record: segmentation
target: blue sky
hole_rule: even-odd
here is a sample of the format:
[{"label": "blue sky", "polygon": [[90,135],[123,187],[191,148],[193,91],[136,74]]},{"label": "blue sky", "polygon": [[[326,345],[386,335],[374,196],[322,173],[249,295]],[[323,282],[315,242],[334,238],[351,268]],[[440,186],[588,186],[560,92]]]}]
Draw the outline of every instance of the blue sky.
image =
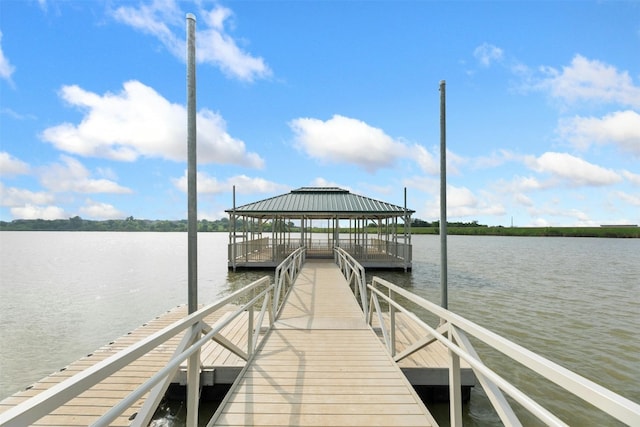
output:
[{"label": "blue sky", "polygon": [[366,196],[402,205],[405,186],[414,217],[431,221],[439,218],[439,80],[447,80],[448,218],[454,221],[475,221],[491,225],[556,226],[640,223],[640,2],[630,1],[447,2],[431,1],[125,1],[1,1],[0,10],[0,219],[81,217],[87,219],[137,218],[186,219],[186,12],[197,17],[198,217],[218,220],[232,204],[232,185],[236,186],[238,205],[281,194],[302,186],[338,186]]}]

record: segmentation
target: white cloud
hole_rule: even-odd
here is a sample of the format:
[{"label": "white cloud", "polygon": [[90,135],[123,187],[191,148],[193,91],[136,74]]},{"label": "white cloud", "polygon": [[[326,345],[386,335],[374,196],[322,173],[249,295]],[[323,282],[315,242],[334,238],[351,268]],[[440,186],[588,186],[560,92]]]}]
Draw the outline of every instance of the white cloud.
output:
[{"label": "white cloud", "polygon": [[211,63],[218,66],[228,76],[235,77],[245,81],[252,81],[258,78],[270,77],[272,73],[262,58],[252,56],[239,48],[234,39],[225,32],[224,23],[232,14],[230,9],[218,5],[209,12],[201,12],[205,24],[210,27],[201,30],[197,35],[197,57],[200,62]]},{"label": "white cloud", "polygon": [[99,167],[97,168],[96,169],[96,174],[103,177],[107,179],[114,180],[114,181],[118,179],[117,176],[116,172],[114,171],[110,168],[105,168]]},{"label": "white cloud", "polygon": [[447,209],[456,209],[462,207],[466,207],[477,206],[478,200],[472,192],[472,191],[465,187],[458,187],[449,185],[447,188]]},{"label": "white cloud", "polygon": [[[404,157],[408,158],[417,163],[422,171],[430,175],[440,175],[440,154],[439,150],[435,153],[432,154],[429,150],[418,144],[417,143],[398,152]],[[459,174],[459,166],[467,163],[468,160],[447,149],[446,151],[447,175],[455,175]]]},{"label": "white cloud", "polygon": [[514,194],[514,199],[516,203],[525,206],[529,207],[534,206],[534,203],[532,199],[525,195],[521,193],[516,193],[518,194]]},{"label": "white cloud", "polygon": [[640,114],[631,110],[613,112],[601,118],[587,117],[577,117],[561,120],[559,124],[558,131],[561,137],[581,149],[586,149],[592,144],[614,144],[624,151],[640,156]]},{"label": "white cloud", "polygon": [[[197,177],[197,188],[199,193],[206,194],[213,194],[222,193],[230,190],[230,187],[225,187],[225,184],[220,182],[214,177],[210,176],[203,172],[198,172]],[[187,176],[185,170],[185,174],[180,180],[180,189],[187,193]]]},{"label": "white cloud", "polygon": [[494,168],[503,164],[509,161],[517,159],[517,156],[507,150],[501,149],[493,152],[489,155],[485,156],[481,156],[471,159],[474,168],[479,169]]},{"label": "white cloud", "polygon": [[549,182],[542,182],[535,177],[529,176],[525,177],[521,176],[515,176],[510,183],[503,180],[498,181],[495,186],[497,191],[509,193],[514,193],[529,192],[547,188],[553,184]]},{"label": "white cloud", "polygon": [[326,121],[310,118],[300,118],[292,120],[289,124],[295,135],[296,145],[311,157],[325,162],[338,163],[349,163],[357,165],[370,172],[374,172],[379,169],[393,166],[397,159],[406,156],[410,150],[406,145],[392,138],[386,134],[381,129],[373,127],[362,121],[335,114],[331,119]]},{"label": "white cloud", "polygon": [[[141,156],[162,158],[177,161],[186,161],[186,108],[181,105],[171,103],[151,88],[137,81],[125,82],[123,91],[117,94],[107,93],[102,96],[85,90],[77,86],[64,86],[61,91],[61,97],[71,105],[77,107],[86,113],[78,125],[66,123],[45,129],[41,135],[42,139],[53,144],[58,149],[78,155],[100,157],[123,161],[133,161]],[[226,132],[226,124],[222,117],[204,108],[197,115],[197,142],[199,163],[229,163],[258,168],[263,166],[263,161],[256,153],[247,153],[243,142],[233,138]]]},{"label": "white cloud", "polygon": [[[215,177],[209,175],[205,172],[198,171],[197,176],[197,190],[199,194],[213,194],[222,193],[231,189],[228,187],[224,188],[224,183],[219,182]],[[172,181],[175,187],[181,191],[187,193],[188,191],[188,183],[187,172],[186,169],[184,175],[179,178],[173,178]]]},{"label": "white cloud", "polygon": [[640,174],[636,174],[625,170],[621,172],[621,173],[625,179],[626,179],[634,185],[636,186],[640,186]]},{"label": "white cloud", "polygon": [[619,199],[631,205],[640,207],[640,195],[636,194],[630,194],[622,191],[618,191],[614,193]]},{"label": "white cloud", "polygon": [[[447,171],[447,175],[459,175],[460,173],[459,166],[466,164],[468,161],[467,159],[447,149],[446,152]],[[439,166],[438,169],[439,172]]]},{"label": "white cloud", "polygon": [[10,176],[24,174],[28,173],[30,168],[28,164],[12,156],[6,152],[0,152],[0,176]]},{"label": "white cloud", "polygon": [[[599,226],[598,222],[591,219],[588,214],[580,210],[572,208],[568,209],[546,206],[544,207],[533,207],[529,208],[529,212],[533,219],[531,226],[583,226],[588,227]],[[568,218],[572,221],[568,223],[560,218]],[[547,219],[548,218],[553,218],[553,220]]]},{"label": "white cloud", "polygon": [[471,190],[465,187],[458,187],[450,185],[447,188],[447,217],[476,217],[480,215],[503,215],[505,210],[501,203],[494,201],[489,195],[483,193],[483,197],[479,198],[475,196]]},{"label": "white cloud", "polygon": [[35,192],[30,190],[12,187],[6,187],[0,181],[0,206],[8,207],[12,217],[16,219],[43,219],[48,220],[69,218],[63,208],[53,205],[56,200],[54,193],[39,191]]},{"label": "white cloud", "polygon": [[533,207],[535,204],[533,200],[527,194],[535,191],[547,189],[558,184],[552,180],[542,181],[532,176],[519,176],[515,175],[511,181],[506,181],[502,179],[496,181],[491,187],[494,194],[501,194],[513,200],[516,204],[528,207]]},{"label": "white cloud", "polygon": [[[431,175],[440,175],[440,154],[439,150],[433,154],[428,150],[419,144],[415,144],[406,149],[402,157],[405,157],[417,163],[421,170],[425,173]],[[448,176],[460,174],[460,166],[469,163],[467,159],[458,155],[452,151],[447,149],[447,174]]]},{"label": "white cloud", "polygon": [[12,119],[19,120],[35,120],[36,118],[37,117],[32,114],[22,114],[17,112],[10,108],[4,107],[0,109],[0,114],[2,114],[11,117]]},{"label": "white cloud", "polygon": [[276,193],[286,191],[290,189],[290,187],[285,185],[279,184],[257,177],[252,178],[244,175],[238,175],[227,179],[226,189],[230,190],[234,184],[236,187],[236,192],[240,194],[255,194]]},{"label": "white cloud", "polygon": [[45,192],[34,192],[29,190],[12,187],[5,187],[0,181],[0,206],[17,207],[27,205],[45,205],[53,203],[56,200],[53,194]]},{"label": "white cloud", "polygon": [[528,225],[531,227],[547,227],[551,225],[549,221],[543,218],[541,218],[537,217],[539,218],[534,218],[534,220]]},{"label": "white cloud", "polygon": [[53,164],[43,168],[40,172],[40,181],[44,187],[54,192],[98,193],[109,193],[124,194],[133,192],[129,188],[123,187],[113,181],[105,179],[92,179],[88,170],[76,159],[62,155],[60,163]]},{"label": "white cloud", "polygon": [[[264,167],[264,161],[257,153],[247,152],[244,142],[230,136],[226,131],[226,123],[222,117],[217,114],[205,109],[198,112],[197,122],[198,134],[197,138],[198,150],[198,163],[205,163],[234,164],[259,169]],[[185,124],[186,122],[186,111],[185,113]]]},{"label": "white cloud", "polygon": [[590,163],[582,159],[566,153],[548,152],[539,157],[528,156],[525,160],[526,166],[535,171],[541,173],[547,173],[563,180],[571,186],[597,186],[610,185],[621,181],[621,176],[613,171]]},{"label": "white cloud", "polygon": [[542,71],[546,77],[538,84],[536,88],[548,91],[551,96],[568,104],[574,104],[580,102],[613,103],[636,107],[640,107],[640,87],[635,86],[627,71],[620,72],[615,67],[596,60],[590,60],[580,55],[576,55],[569,66],[564,66],[561,71],[550,67],[542,67]]},{"label": "white cloud", "polygon": [[170,27],[177,26],[183,23],[181,18],[185,16],[180,10],[176,2],[172,0],[154,0],[148,4],[141,4],[138,8],[134,7],[122,6],[113,11],[112,14],[115,19],[140,31],[158,38],[163,45],[174,55],[182,59],[185,59],[185,53],[186,45],[183,37],[179,37],[174,33]]},{"label": "white cloud", "polygon": [[11,214],[13,218],[26,219],[42,219],[46,220],[65,219],[69,217],[62,208],[55,206],[36,206],[28,204],[23,206],[10,208]]},{"label": "white cloud", "polygon": [[118,219],[122,218],[126,215],[120,211],[110,204],[94,201],[90,199],[87,199],[84,206],[80,207],[80,215],[84,218],[99,220]]},{"label": "white cloud", "polygon": [[[216,5],[209,11],[202,9],[198,12],[202,19],[197,22],[196,39],[197,61],[211,64],[218,67],[228,76],[250,82],[258,78],[265,78],[271,76],[271,71],[262,58],[253,56],[240,48],[232,36],[225,31],[225,23],[233,14],[231,10],[220,5]],[[115,19],[144,33],[154,36],[166,47],[169,52],[180,59],[185,60],[186,46],[184,39],[185,14],[175,0],[155,0],[147,4],[143,4],[138,7],[121,6],[112,12]]]},{"label": "white cloud", "polygon": [[[197,190],[199,194],[217,194],[232,191],[235,184],[237,194],[255,194],[272,193],[282,191],[286,191],[289,187],[269,181],[259,177],[252,178],[245,175],[239,175],[229,178],[224,181],[220,181],[216,178],[204,172],[199,171],[197,175]],[[180,190],[186,193],[188,189],[187,173],[185,170],[185,174],[179,178],[172,179],[174,186]]]},{"label": "white cloud", "polygon": [[[15,67],[10,63],[9,59],[5,57],[1,44],[0,45],[0,77],[8,82],[12,85],[13,83],[11,77],[15,70]],[[2,40],[2,33],[0,30],[0,44]]]},{"label": "white cloud", "polygon": [[[426,173],[433,175],[438,175],[440,172],[440,163],[439,154],[438,157],[431,154],[428,150],[421,146],[416,144],[413,148],[415,152],[414,158],[422,170]],[[449,156],[447,156],[447,160],[449,160]]]},{"label": "white cloud", "polygon": [[485,67],[489,67],[492,62],[498,62],[502,60],[503,56],[503,50],[496,46],[485,42],[474,50],[474,57]]},{"label": "white cloud", "polygon": [[439,179],[421,176],[415,176],[406,178],[402,181],[402,185],[408,188],[413,189],[431,194],[439,194],[440,184]]},{"label": "white cloud", "polygon": [[[478,198],[469,188],[447,185],[447,219],[470,217],[487,216],[497,216],[504,215],[505,209],[503,205],[488,193],[482,191],[482,197]],[[434,218],[438,218],[440,214],[440,198],[438,197],[426,204],[426,213],[428,217]]]}]

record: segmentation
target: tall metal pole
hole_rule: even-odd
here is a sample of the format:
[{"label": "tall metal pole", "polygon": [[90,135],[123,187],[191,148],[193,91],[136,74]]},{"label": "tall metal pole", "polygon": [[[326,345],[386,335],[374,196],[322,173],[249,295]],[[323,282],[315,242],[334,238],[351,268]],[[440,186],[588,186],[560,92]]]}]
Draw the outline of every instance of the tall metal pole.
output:
[{"label": "tall metal pole", "polygon": [[[196,20],[194,15],[190,13],[186,15],[187,27],[187,147],[188,169],[187,173],[188,185],[188,310],[189,314],[198,310],[197,291],[198,286],[197,279],[197,184],[196,133],[196,85],[195,52],[195,28]],[[187,426],[198,426],[198,412],[200,372],[200,352],[199,350],[189,357],[187,364]],[[200,337],[200,324],[195,324],[192,331],[194,340]]]},{"label": "tall metal pole", "polygon": [[187,35],[188,39],[187,50],[187,129],[188,185],[188,309],[189,315],[197,310],[197,170],[196,147],[196,81],[195,58],[195,16],[187,13]]},{"label": "tall metal pole", "polygon": [[447,261],[447,216],[446,189],[447,185],[446,180],[446,105],[445,80],[440,80],[440,132],[441,136],[440,141],[440,232],[441,254],[441,306],[446,309],[448,308],[448,294]]}]

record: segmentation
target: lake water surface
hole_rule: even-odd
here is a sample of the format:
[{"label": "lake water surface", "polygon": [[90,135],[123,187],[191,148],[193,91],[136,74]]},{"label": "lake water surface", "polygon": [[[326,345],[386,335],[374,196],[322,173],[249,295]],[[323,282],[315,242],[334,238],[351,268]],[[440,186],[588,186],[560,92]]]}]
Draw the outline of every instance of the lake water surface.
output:
[{"label": "lake water surface", "polygon": [[[449,309],[522,345],[636,402],[640,401],[640,239],[538,238],[463,236],[449,236]],[[0,241],[0,399],[12,394],[187,300],[187,233],[1,232]],[[572,425],[613,425],[607,417],[601,418],[580,401],[566,397],[565,392],[541,382],[528,370],[507,362],[499,355],[489,353],[485,362],[507,377],[545,406]],[[223,233],[199,233],[199,302],[208,303],[262,276],[264,272],[228,273],[226,262],[227,235]],[[439,236],[413,236],[413,273],[375,272],[391,281],[436,303],[440,301]],[[465,425],[500,425],[480,388],[476,387],[465,410]],[[446,407],[433,407],[437,416],[446,418]],[[525,419],[527,425],[537,425],[531,420]]]}]

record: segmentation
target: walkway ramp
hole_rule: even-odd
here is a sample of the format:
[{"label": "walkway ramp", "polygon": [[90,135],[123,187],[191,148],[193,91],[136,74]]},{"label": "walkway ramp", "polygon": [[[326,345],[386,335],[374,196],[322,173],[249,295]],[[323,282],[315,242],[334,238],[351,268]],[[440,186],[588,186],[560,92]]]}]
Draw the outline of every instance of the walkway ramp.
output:
[{"label": "walkway ramp", "polygon": [[399,368],[389,355],[374,332],[365,322],[362,312],[336,264],[325,260],[308,260],[296,280],[279,317],[252,361],[239,378],[209,425],[224,426],[238,425],[287,426],[436,426],[436,423]]}]

